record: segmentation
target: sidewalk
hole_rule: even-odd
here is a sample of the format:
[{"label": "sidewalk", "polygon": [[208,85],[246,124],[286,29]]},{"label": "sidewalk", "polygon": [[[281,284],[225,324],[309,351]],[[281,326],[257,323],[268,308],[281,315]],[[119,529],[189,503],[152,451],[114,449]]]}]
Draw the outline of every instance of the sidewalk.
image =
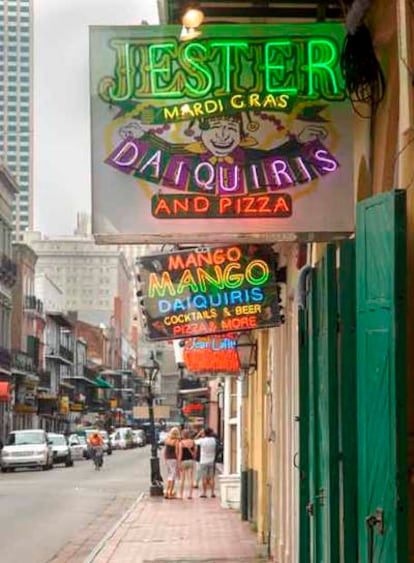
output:
[{"label": "sidewalk", "polygon": [[256,557],[257,552],[255,535],[250,529],[248,523],[240,521],[240,515],[234,511],[221,508],[219,499],[201,499],[196,497],[191,500],[166,500],[162,498],[152,498],[143,494],[94,550],[85,563],[194,563],[198,562],[209,563],[251,563],[262,560]]}]

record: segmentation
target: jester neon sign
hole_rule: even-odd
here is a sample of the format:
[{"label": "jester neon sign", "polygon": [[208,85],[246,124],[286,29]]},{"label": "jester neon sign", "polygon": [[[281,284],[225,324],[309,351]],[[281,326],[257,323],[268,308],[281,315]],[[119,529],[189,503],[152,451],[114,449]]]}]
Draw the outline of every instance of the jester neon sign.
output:
[{"label": "jester neon sign", "polygon": [[261,326],[274,326],[280,323],[275,275],[274,255],[270,247],[244,246],[237,245],[196,252],[182,252],[141,258],[141,276],[144,281],[144,313],[147,319],[149,337],[153,339],[174,338],[257,328]]},{"label": "jester neon sign", "polygon": [[[233,39],[220,40],[210,39],[188,43],[179,43],[177,39],[170,38],[156,42],[152,40],[121,38],[114,39],[109,43],[115,54],[115,76],[101,80],[99,90],[100,96],[107,102],[118,102],[148,98],[211,98],[228,94],[245,93],[247,89],[256,93],[253,104],[260,105],[258,92],[280,96],[280,106],[287,105],[287,96],[297,96],[316,99],[336,100],[343,99],[343,94],[338,64],[340,49],[336,41],[326,37],[283,37],[267,40],[250,38],[241,40]],[[204,115],[202,104],[193,108],[194,116]],[[234,103],[240,105],[241,101],[234,98]]]},{"label": "jester neon sign", "polygon": [[91,33],[93,142],[100,146],[93,154],[94,188],[94,231],[102,236],[124,236],[155,241],[158,235],[180,236],[182,241],[217,241],[248,240],[251,233],[257,241],[263,233],[312,233],[313,240],[320,233],[348,232],[349,215],[353,213],[350,108],[347,102],[340,65],[340,57],[344,32],[343,27],[335,24],[288,24],[283,26],[208,25],[200,38],[190,43],[178,42],[179,28],[175,26],[154,26],[98,28]]}]

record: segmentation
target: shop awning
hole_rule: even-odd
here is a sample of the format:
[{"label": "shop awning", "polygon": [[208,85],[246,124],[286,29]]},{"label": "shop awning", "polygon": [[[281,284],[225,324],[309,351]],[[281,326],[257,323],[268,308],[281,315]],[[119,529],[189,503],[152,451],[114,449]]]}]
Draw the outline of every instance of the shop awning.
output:
[{"label": "shop awning", "polygon": [[5,401],[9,401],[10,397],[10,383],[8,382],[0,382],[0,401],[4,402]]},{"label": "shop awning", "polygon": [[102,388],[113,389],[114,387],[113,385],[103,379],[104,378],[97,377],[94,382],[96,386]]}]

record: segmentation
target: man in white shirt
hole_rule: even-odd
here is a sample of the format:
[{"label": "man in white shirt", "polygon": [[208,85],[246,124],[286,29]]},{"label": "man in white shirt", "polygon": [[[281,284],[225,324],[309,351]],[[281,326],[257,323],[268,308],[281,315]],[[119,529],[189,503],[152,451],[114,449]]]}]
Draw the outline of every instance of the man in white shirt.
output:
[{"label": "man in white shirt", "polygon": [[195,444],[200,447],[200,475],[202,479],[202,493],[199,498],[207,498],[207,489],[209,485],[211,489],[211,497],[215,498],[215,467],[216,445],[216,441],[213,435],[212,429],[208,428],[204,431],[201,431],[195,440]]}]

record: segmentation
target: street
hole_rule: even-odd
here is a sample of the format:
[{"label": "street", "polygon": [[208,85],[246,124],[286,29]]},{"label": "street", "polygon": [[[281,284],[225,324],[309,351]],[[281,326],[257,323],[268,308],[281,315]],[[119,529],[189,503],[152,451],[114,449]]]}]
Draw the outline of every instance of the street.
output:
[{"label": "street", "polygon": [[[105,456],[104,466],[99,473],[94,470],[90,461],[84,460],[75,462],[74,468],[67,468],[63,465],[57,465],[50,471],[21,470],[0,475],[0,534],[1,554],[0,558],[3,563],[19,563],[26,561],[33,563],[42,563],[59,560],[59,552],[72,541],[76,543],[78,535],[90,526],[99,521],[99,527],[94,526],[91,538],[91,549],[117,521],[137,497],[139,493],[148,489],[149,481],[149,447],[123,451],[115,451],[112,456]],[[102,519],[102,513],[109,516]],[[73,561],[82,559],[74,557]]]}]

